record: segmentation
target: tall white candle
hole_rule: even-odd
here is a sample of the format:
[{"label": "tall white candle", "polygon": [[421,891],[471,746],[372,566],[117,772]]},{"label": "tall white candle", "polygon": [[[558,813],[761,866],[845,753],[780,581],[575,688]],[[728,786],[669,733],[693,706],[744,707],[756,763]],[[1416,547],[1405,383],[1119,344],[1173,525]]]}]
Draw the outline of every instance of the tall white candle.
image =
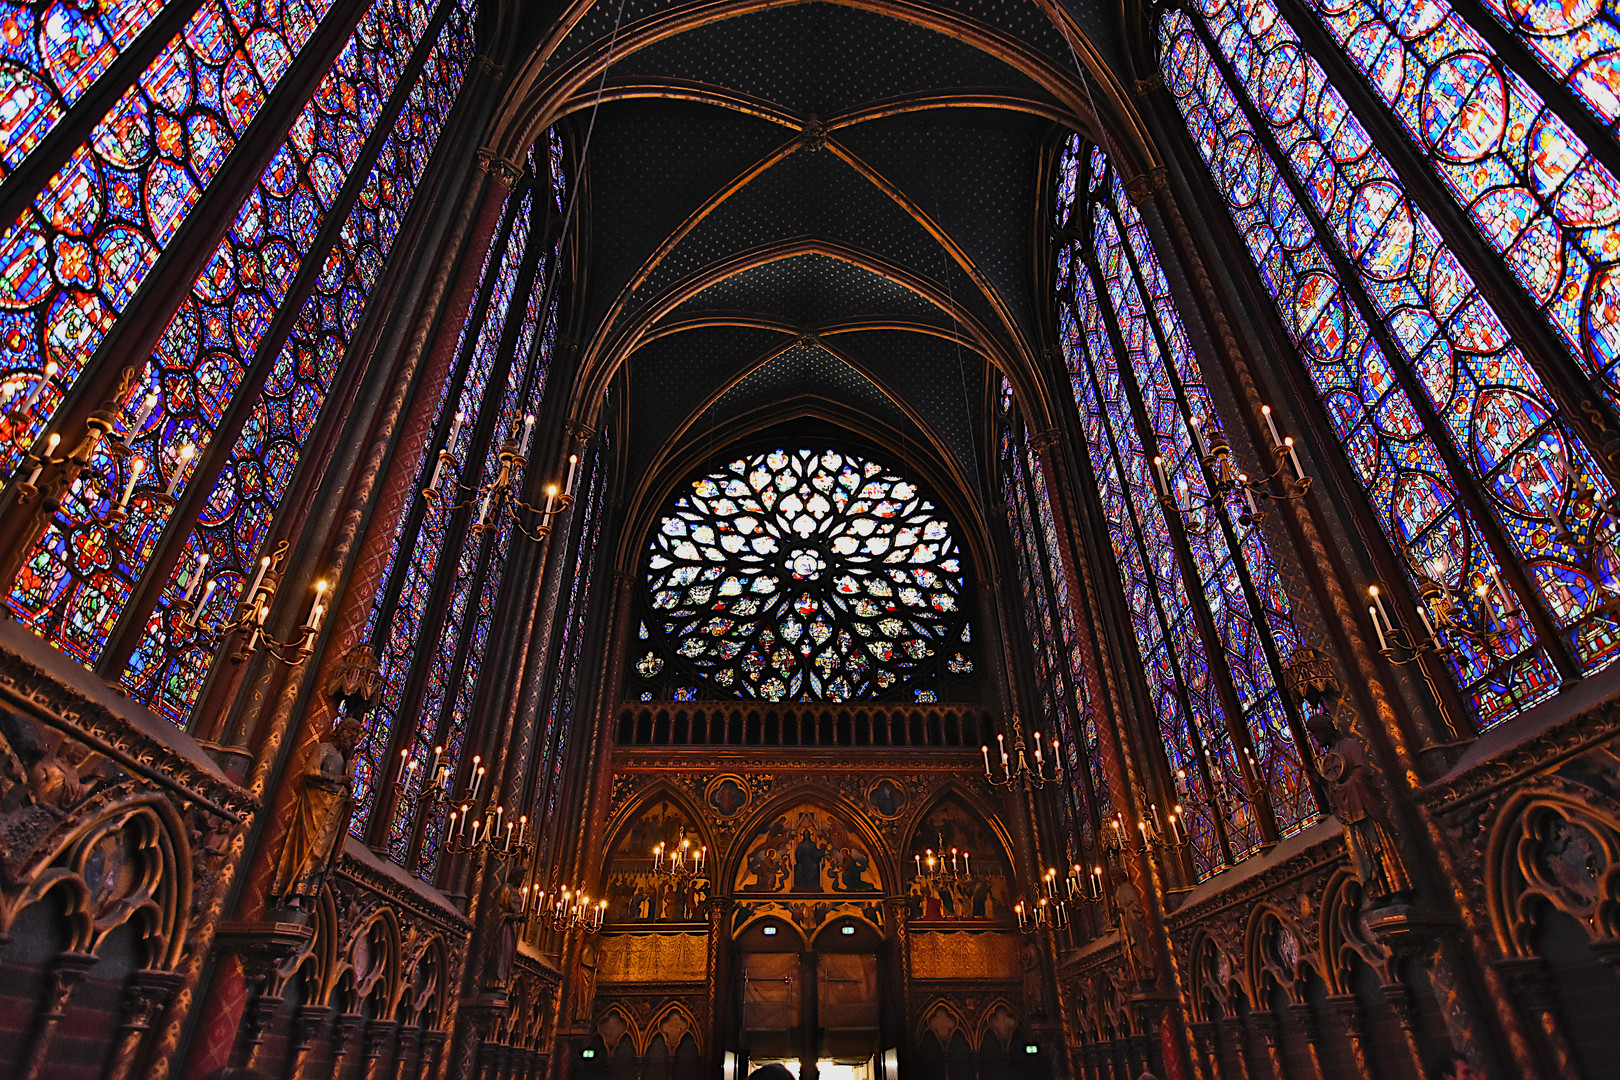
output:
[{"label": "tall white candle", "polygon": [[519,452],[520,456],[526,456],[528,452],[534,424],[535,418],[532,414],[525,416],[524,429]]},{"label": "tall white candle", "polygon": [[270,556],[261,557],[257,573],[252,583],[244,595],[244,598],[250,600],[257,591],[266,574],[271,563]]},{"label": "tall white candle", "polygon": [[36,381],[29,394],[19,411],[26,415],[30,415],[47,385],[51,382],[58,369],[57,364],[53,361],[46,364],[42,377]]},{"label": "tall white candle", "polygon": [[189,622],[194,626],[198,625],[201,614],[208,603],[218,584],[217,580],[210,580],[204,590],[203,596],[191,614]]},{"label": "tall white candle", "polygon": [[324,603],[324,596],[327,586],[325,579],[315,582],[316,596],[314,600],[308,621],[308,626],[312,631],[318,629],[325,610]]},{"label": "tall white candle", "polygon": [[155,391],[148,394],[143,401],[128,429],[129,436],[133,438],[139,434],[154,410],[159,400],[159,396]]},{"label": "tall white candle", "polygon": [[570,455],[569,462],[569,469],[564,487],[564,491],[571,494],[573,492],[579,458],[577,454]]},{"label": "tall white candle", "polygon": [[1273,442],[1273,446],[1280,445],[1282,441],[1276,426],[1272,415],[1272,411],[1269,405],[1263,405],[1261,410]]},{"label": "tall white candle", "polygon": [[188,443],[182,446],[179,453],[179,459],[172,471],[170,480],[165,490],[165,497],[173,498],[184,475],[186,465],[195,453],[195,448],[192,444]]},{"label": "tall white candle", "polygon": [[1377,635],[1380,649],[1382,650],[1388,647],[1383,628],[1379,620],[1376,608],[1369,606],[1368,611]]},{"label": "tall white candle", "polygon": [[455,415],[453,421],[446,443],[446,448],[453,447],[465,417],[465,411],[458,411]]},{"label": "tall white candle", "polygon": [[1200,456],[1205,457],[1209,456],[1206,442],[1203,435],[1200,418],[1194,415],[1190,421],[1190,425],[1194,440]]},{"label": "tall white candle", "polygon": [[145,460],[137,456],[131,461],[129,478],[118,505],[122,509],[127,508],[135,487],[145,468]]},{"label": "tall white candle", "polygon": [[1291,463],[1296,475],[1296,479],[1305,479],[1305,474],[1297,456],[1294,441],[1291,436],[1284,439],[1284,444],[1287,448]]},{"label": "tall white candle", "polygon": [[197,565],[190,576],[183,600],[188,603],[195,593],[204,573],[210,557],[206,552],[199,556]]}]

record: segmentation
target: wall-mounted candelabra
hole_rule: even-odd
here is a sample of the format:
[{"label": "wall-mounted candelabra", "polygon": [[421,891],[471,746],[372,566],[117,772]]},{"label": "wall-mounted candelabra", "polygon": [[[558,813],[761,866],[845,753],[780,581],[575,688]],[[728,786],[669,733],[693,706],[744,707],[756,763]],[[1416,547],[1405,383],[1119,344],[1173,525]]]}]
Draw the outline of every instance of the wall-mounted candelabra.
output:
[{"label": "wall-mounted candelabra", "polygon": [[1012,720],[1013,744],[1011,756],[1008,750],[1004,733],[997,733],[1001,774],[999,778],[994,774],[987,744],[981,747],[986,777],[993,786],[1010,788],[1021,784],[1039,790],[1050,783],[1056,783],[1062,776],[1062,769],[1059,740],[1053,740],[1051,744],[1052,767],[1048,772],[1040,732],[1034,731],[1033,767],[1030,763],[1029,752],[1024,741],[1019,717],[1015,714]]},{"label": "wall-mounted candelabra", "polygon": [[532,894],[533,900],[531,905],[531,889],[525,885],[522,894],[520,917],[526,921],[538,921],[541,926],[565,934],[575,931],[590,935],[599,932],[604,922],[607,900],[592,902],[585,892],[566,887],[556,890],[540,890]]},{"label": "wall-mounted candelabra", "polygon": [[[546,501],[543,507],[533,506],[517,496],[515,478],[528,464],[528,454],[535,418],[531,413],[525,417],[521,439],[509,438],[499,452],[499,469],[495,480],[478,487],[468,487],[457,481],[450,491],[441,491],[441,482],[446,468],[460,474],[460,464],[452,450],[466,415],[459,411],[454,418],[445,448],[441,449],[428,485],[421,492],[431,503],[447,498],[446,509],[452,511],[479,506],[478,518],[472,527],[479,534],[494,529],[504,515],[530,539],[541,540],[549,536],[551,519],[571,507],[578,473],[579,455],[570,455],[568,472],[562,487],[552,483],[546,487]],[[463,501],[454,501],[463,493],[470,495]]]},{"label": "wall-mounted candelabra", "polygon": [[948,856],[944,845],[942,833],[937,833],[939,848],[926,848],[923,853],[914,853],[916,877],[932,887],[943,887],[955,883],[968,883],[974,880],[971,865],[970,853],[955,847],[949,849]]},{"label": "wall-mounted candelabra", "polygon": [[674,844],[658,843],[653,850],[654,873],[679,885],[683,885],[706,874],[706,845],[694,846],[682,826],[677,840]]},{"label": "wall-mounted candelabra", "polygon": [[1392,618],[1380,585],[1369,586],[1369,613],[1382,655],[1396,665],[1408,664],[1429,653],[1446,654],[1455,651],[1464,640],[1483,652],[1496,653],[1505,641],[1515,634],[1519,623],[1525,616],[1522,608],[1502,583],[1498,569],[1492,564],[1487,575],[1475,573],[1468,589],[1455,590],[1448,579],[1448,565],[1445,557],[1437,557],[1426,569],[1415,572],[1419,601],[1415,608],[1423,628],[1422,636]]},{"label": "wall-mounted candelabra", "polygon": [[[1221,438],[1207,439],[1200,418],[1192,417],[1190,426],[1197,451],[1209,477],[1210,487],[1208,498],[1195,502],[1184,477],[1173,488],[1162,456],[1153,459],[1156,486],[1161,505],[1186,519],[1195,532],[1204,532],[1208,526],[1207,512],[1212,508],[1231,512],[1231,502],[1241,495],[1242,507],[1235,518],[1240,524],[1253,525],[1266,516],[1259,506],[1259,499],[1283,501],[1303,498],[1313,481],[1302,469],[1293,438],[1280,436],[1269,406],[1262,406],[1262,412],[1273,442],[1274,468],[1254,478],[1239,470],[1230,446]],[[1281,481],[1281,490],[1274,490],[1274,483]]]}]

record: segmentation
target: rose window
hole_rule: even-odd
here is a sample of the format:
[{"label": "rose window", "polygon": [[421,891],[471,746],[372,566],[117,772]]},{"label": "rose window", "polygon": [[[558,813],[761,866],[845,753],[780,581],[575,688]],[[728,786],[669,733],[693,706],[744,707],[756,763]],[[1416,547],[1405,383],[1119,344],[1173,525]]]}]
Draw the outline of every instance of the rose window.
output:
[{"label": "rose window", "polygon": [[913,481],[878,463],[840,451],[802,449],[750,454],[691,481],[669,504],[649,543],[647,610],[632,665],[644,699],[655,697],[654,680],[678,700],[716,696],[792,700],[849,700],[884,696],[917,701],[945,700],[949,682],[972,673],[961,554],[951,525]]}]

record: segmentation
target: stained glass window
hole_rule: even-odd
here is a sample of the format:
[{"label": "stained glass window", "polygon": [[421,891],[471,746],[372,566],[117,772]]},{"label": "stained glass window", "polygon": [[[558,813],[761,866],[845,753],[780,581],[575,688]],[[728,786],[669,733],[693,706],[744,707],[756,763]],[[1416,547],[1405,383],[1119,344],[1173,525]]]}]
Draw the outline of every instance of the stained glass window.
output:
[{"label": "stained glass window", "polygon": [[[1612,484],[1564,419],[1513,337],[1433,223],[1415,206],[1363,125],[1268,0],[1248,0],[1242,16],[1222,0],[1208,0],[1195,17],[1170,12],[1160,22],[1166,80],[1335,429],[1413,586],[1430,577],[1472,606],[1471,619],[1493,631],[1486,640],[1454,636],[1448,662],[1483,723],[1494,722],[1552,694],[1560,681],[1554,649],[1574,654],[1570,666],[1589,673],[1611,662],[1620,648],[1615,622],[1601,607],[1614,586]],[[1470,33],[1446,6],[1427,1],[1404,11],[1396,37],[1380,22],[1367,23],[1352,53],[1364,44],[1390,59],[1376,70],[1387,101],[1405,76],[1434,66],[1417,113],[1394,111],[1434,146],[1435,167],[1485,231],[1522,271],[1540,264],[1549,301],[1568,306],[1565,340],[1594,357],[1608,347],[1581,336],[1589,325],[1615,325],[1592,281],[1597,252],[1612,260],[1617,243],[1600,235],[1592,246],[1557,230],[1602,224],[1577,205],[1613,189],[1560,120],[1478,54],[1434,52],[1446,33],[1454,46]],[[1530,590],[1500,584],[1504,566],[1523,567]],[[1537,637],[1530,615],[1543,615],[1563,640],[1550,643]],[[1373,15],[1349,3],[1343,9],[1357,26]]]},{"label": "stained glass window", "polygon": [[1034,645],[1045,719],[1028,725],[1062,741],[1063,767],[1070,773],[1074,834],[1070,839],[1070,863],[1078,860],[1081,851],[1095,850],[1096,828],[1113,817],[1111,802],[1097,742],[1099,733],[1093,708],[1093,674],[1086,640],[1081,637],[1065,578],[1065,555],[1059,542],[1041,461],[1024,439],[1015,413],[1004,420],[1003,483],[1008,522],[1013,539],[1026,623]]},{"label": "stained glass window", "polygon": [[[298,0],[282,5],[205,0],[186,25],[116,102],[23,213],[0,234],[0,403],[8,411],[40,388],[31,417],[18,432],[0,418],[0,468],[14,469],[24,449],[46,428],[54,412],[210,183],[331,6],[331,0]],[[31,12],[28,29],[53,39],[51,13]],[[46,53],[74,52],[76,45],[56,38],[43,46]],[[116,11],[139,18],[137,8],[107,7],[102,23]],[[25,122],[38,141],[45,114]],[[54,4],[51,12],[85,11],[85,6]],[[55,376],[40,387],[47,362],[56,364]],[[70,83],[76,60],[60,72]],[[12,48],[30,51],[34,47],[18,39]],[[9,166],[13,149],[0,138]],[[7,106],[23,107],[22,100],[8,96]]]},{"label": "stained glass window", "polygon": [[[587,460],[582,500],[575,505],[582,507],[574,558],[568,564],[580,568],[566,580],[567,601],[559,625],[561,639],[557,646],[551,692],[541,737],[541,753],[537,773],[544,795],[543,820],[554,820],[562,788],[562,769],[570,736],[583,703],[580,674],[585,662],[585,625],[596,576],[603,503],[608,485],[600,446]],[[544,833],[544,842],[552,840],[555,830]],[[537,853],[537,859],[543,859],[546,853],[542,847]]]},{"label": "stained glass window", "polygon": [[[32,552],[8,599],[20,620],[84,663],[95,664],[167,529],[172,505],[153,496],[184,494],[200,468],[223,477],[201,519],[204,527],[230,522],[206,625],[225,619],[247,581],[240,571],[254,559],[297,460],[297,440],[270,429],[308,426],[333,369],[297,370],[295,350],[278,358],[265,343],[309,253],[327,250],[326,217],[340,200],[354,201],[370,172],[357,170],[370,131],[393,132],[378,121],[407,103],[413,84],[398,85],[418,48],[424,61],[433,41],[423,40],[435,10],[404,0],[375,0],[308,102],[170,322],[129,400],[127,425],[149,392],[158,395],[158,406],[129,440],[136,453],[123,463],[104,447],[91,466],[114,477],[121,491],[133,460],[149,463],[126,521],[115,527],[106,522],[113,492],[81,481],[74,486]],[[172,716],[189,711],[197,683],[194,658],[189,673],[175,667],[154,683],[138,665],[131,682]],[[238,476],[235,464],[206,453],[223,423],[265,439],[265,454],[250,463],[251,476]],[[275,406],[238,393],[262,385],[282,400]],[[451,0],[442,0],[437,18],[457,9]],[[317,383],[287,395],[299,381]],[[182,571],[194,571],[194,551]],[[285,413],[295,401],[302,415]]]},{"label": "stained glass window", "polygon": [[706,696],[798,700],[850,700],[886,696],[915,701],[916,689],[942,689],[952,676],[972,671],[963,607],[964,569],[953,527],[912,479],[878,462],[844,451],[803,448],[749,453],[690,481],[672,501],[650,540],[646,567],[652,643],[642,648],[638,666],[657,665],[673,683],[701,686]]},{"label": "stained glass window", "polygon": [[[362,718],[366,729],[356,753],[356,810],[350,826],[357,836],[375,835],[391,857],[428,881],[436,873],[449,806],[426,798],[436,781],[442,791],[465,785],[463,751],[480,687],[484,652],[496,616],[506,564],[514,543],[512,522],[504,516],[485,529],[474,520],[476,492],[487,490],[502,469],[498,451],[506,441],[520,439],[526,420],[540,409],[555,337],[556,304],[543,311],[558,254],[537,241],[547,222],[546,202],[558,197],[545,186],[562,184],[560,138],[549,134],[538,179],[532,170],[508,199],[497,240],[486,253],[475,306],[461,329],[456,365],[435,405],[433,437],[418,483],[419,492],[438,477],[435,498],[417,494],[403,531],[413,542],[395,544],[385,582],[371,613],[370,632],[381,663],[382,685],[377,703]],[[374,821],[379,784],[403,754],[420,765],[409,771],[388,819]],[[525,469],[514,463],[510,480],[521,491]],[[440,468],[439,450],[449,450],[455,464]],[[445,766],[440,776],[431,775],[434,761]]]},{"label": "stained glass window", "polygon": [[[1102,152],[1085,154],[1077,137],[1067,149],[1061,174],[1075,173],[1085,184],[1059,182],[1060,196],[1074,199],[1068,220],[1084,238],[1069,245],[1060,258],[1060,321],[1066,358],[1150,690],[1191,828],[1197,869],[1204,875],[1255,850],[1265,836],[1264,817],[1283,835],[1313,821],[1319,814],[1302,759],[1303,726],[1281,693],[1281,666],[1301,645],[1268,545],[1242,494],[1233,490],[1212,498],[1213,483],[1195,429],[1209,445],[1225,445],[1221,424],[1143,222]],[[1174,510],[1162,505],[1160,485],[1166,485]]]}]

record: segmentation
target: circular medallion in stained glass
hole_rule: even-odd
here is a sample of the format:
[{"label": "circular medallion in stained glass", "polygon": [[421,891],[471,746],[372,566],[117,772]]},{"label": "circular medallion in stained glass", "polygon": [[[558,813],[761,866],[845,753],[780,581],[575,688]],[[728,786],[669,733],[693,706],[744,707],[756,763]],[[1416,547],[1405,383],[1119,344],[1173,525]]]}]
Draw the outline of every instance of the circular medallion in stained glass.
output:
[{"label": "circular medallion in stained glass", "polygon": [[662,516],[650,542],[646,570],[653,641],[678,667],[703,679],[706,694],[774,700],[851,700],[884,696],[916,697],[917,688],[943,671],[961,675],[972,668],[961,656],[970,637],[961,605],[964,586],[962,559],[952,526],[912,480],[882,464],[840,450],[773,450],[742,457],[689,482]]}]

